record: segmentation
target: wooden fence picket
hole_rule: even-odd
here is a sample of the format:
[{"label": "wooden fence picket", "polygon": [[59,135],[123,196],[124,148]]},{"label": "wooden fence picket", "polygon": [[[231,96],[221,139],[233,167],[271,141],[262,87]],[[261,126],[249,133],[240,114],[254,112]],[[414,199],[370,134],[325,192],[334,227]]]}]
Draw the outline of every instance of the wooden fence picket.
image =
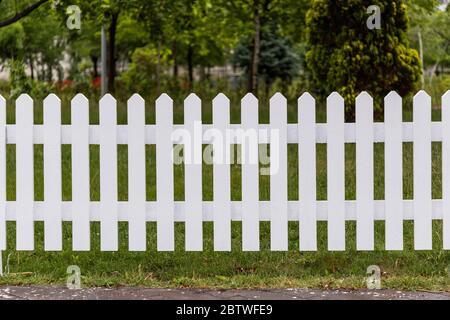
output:
[{"label": "wooden fence picket", "polygon": [[298,149],[299,155],[299,215],[300,221],[299,225],[300,245],[300,250],[305,251],[313,251],[317,250],[317,239],[316,192],[316,118],[315,99],[309,93],[305,93],[298,99],[298,121],[299,145]]},{"label": "wooden fence picket", "polygon": [[258,149],[258,126],[259,122],[258,109],[258,99],[252,94],[248,94],[242,99],[241,108],[241,118],[243,133],[241,144],[242,164],[242,206],[243,210],[242,223],[242,247],[243,251],[258,251],[260,246],[259,215],[259,167],[258,158],[259,154]]},{"label": "wooden fence picket", "polygon": [[118,251],[118,189],[117,156],[117,105],[116,101],[111,95],[107,94],[101,98],[99,107],[100,115],[100,123],[99,127],[100,131],[100,210],[101,228],[100,232],[101,246],[102,251]]},{"label": "wooden fence picket", "polygon": [[385,125],[385,222],[385,246],[386,250],[403,250],[403,155],[402,130],[402,98],[395,92],[391,92],[386,96],[385,101],[384,117]]},{"label": "wooden fence picket", "polygon": [[[6,172],[7,165],[6,160],[6,147],[7,143],[6,136],[6,101],[3,96],[0,96],[0,251],[6,250],[7,241],[6,232],[6,211],[7,195]],[[0,269],[0,274],[2,271]]]},{"label": "wooden fence picket", "polygon": [[443,248],[446,250],[450,250],[450,90],[445,93],[445,94],[442,98],[442,187],[443,209]]},{"label": "wooden fence picket", "polygon": [[338,93],[334,92],[327,98],[327,185],[328,229],[328,249],[331,251],[341,251],[345,250],[345,223],[346,219],[345,210],[345,156],[344,139],[345,135],[344,126],[344,100]]},{"label": "wooden fence picket", "polygon": [[62,180],[61,153],[61,101],[56,95],[52,94],[45,99],[43,104],[44,118],[44,211],[44,245],[46,251],[58,251],[62,250]]},{"label": "wooden fence picket", "polygon": [[129,234],[129,251],[146,251],[146,168],[145,157],[146,153],[145,148],[145,103],[143,98],[135,93],[128,101],[127,109],[128,119],[128,132],[129,136],[128,141],[128,212]]},{"label": "wooden fence picket", "polygon": [[174,251],[174,178],[172,157],[173,153],[172,135],[173,125],[173,101],[168,95],[164,94],[156,100],[156,167],[157,189],[157,247],[158,251]]},{"label": "wooden fence picket", "polygon": [[357,250],[374,250],[374,193],[373,140],[373,98],[366,92],[362,92],[356,99],[356,193],[357,227]]},{"label": "wooden fence picket", "polygon": [[414,96],[413,103],[413,153],[414,187],[414,245],[416,250],[428,250],[432,249],[432,227],[431,174],[431,98],[425,91],[421,91]]},{"label": "wooden fence picket", "polygon": [[71,147],[72,167],[72,227],[73,241],[72,245],[74,251],[90,251],[90,167],[89,144],[89,101],[84,95],[79,94],[71,100],[71,113],[72,143]]},{"label": "wooden fence picket", "polygon": [[16,129],[18,133],[16,137],[16,211],[17,215],[16,220],[16,249],[20,251],[30,251],[34,250],[34,156],[33,133],[34,122],[33,109],[33,101],[30,96],[23,94],[16,100]]},{"label": "wooden fence picket", "polygon": [[[287,99],[278,92],[270,99],[270,123],[271,127],[270,138],[270,161],[271,159],[270,167],[271,179],[270,183],[271,219],[271,251],[288,251],[288,208],[287,204],[288,196],[287,190],[288,186],[287,159]],[[278,165],[274,162],[278,158]],[[277,133],[277,137],[273,134]]]},{"label": "wooden fence picket", "polygon": [[203,247],[203,237],[202,182],[202,132],[196,132],[196,126],[201,126],[202,121],[201,106],[201,101],[197,95],[192,94],[185,100],[184,111],[184,121],[185,127],[190,136],[190,142],[184,146],[185,166],[185,210],[186,220],[185,227],[186,251],[202,251]]},{"label": "wooden fence picket", "polygon": [[226,138],[226,133],[230,125],[230,101],[225,95],[220,94],[214,98],[212,107],[213,111],[213,126],[220,136],[215,138],[213,142],[213,209],[214,229],[213,233],[214,241],[214,251],[231,251],[231,187],[230,149],[231,147]]}]

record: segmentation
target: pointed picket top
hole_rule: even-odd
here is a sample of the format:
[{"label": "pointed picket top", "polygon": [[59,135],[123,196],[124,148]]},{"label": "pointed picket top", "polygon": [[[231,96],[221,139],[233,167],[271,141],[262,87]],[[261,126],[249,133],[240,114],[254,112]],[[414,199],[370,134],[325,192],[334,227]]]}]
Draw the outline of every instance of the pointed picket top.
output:
[{"label": "pointed picket top", "polygon": [[362,91],[356,98],[356,102],[359,103],[371,103],[373,102],[373,98],[372,97],[368,92],[364,91]]},{"label": "pointed picket top", "polygon": [[413,101],[413,110],[417,108],[424,108],[431,109],[431,98],[426,91],[422,90],[421,90],[414,96]]},{"label": "pointed picket top", "polygon": [[100,104],[103,105],[109,105],[116,104],[116,100],[112,95],[108,93],[109,94],[105,94],[100,100]]},{"label": "pointed picket top", "polygon": [[315,102],[315,98],[308,92],[304,92],[298,99],[298,103],[306,103]]},{"label": "pointed picket top", "polygon": [[44,100],[44,103],[50,103],[48,104],[57,103],[59,104],[61,101],[59,97],[53,93],[49,94]]},{"label": "pointed picket top", "polygon": [[157,98],[156,103],[159,104],[169,104],[173,103],[173,100],[168,94],[164,93]]},{"label": "pointed picket top", "polygon": [[190,106],[194,105],[199,104],[201,103],[201,99],[194,93],[192,93],[184,100],[185,104]]},{"label": "pointed picket top", "polygon": [[334,92],[330,94],[327,98],[327,103],[328,101],[332,102],[336,102],[343,103],[344,101],[344,99],[338,92],[334,91]]},{"label": "pointed picket top", "polygon": [[252,93],[248,93],[242,98],[241,102],[243,105],[247,105],[247,104],[255,102],[256,102],[257,104],[258,100],[255,95],[252,94]]},{"label": "pointed picket top", "polygon": [[75,94],[75,98],[74,96],[71,101],[72,105],[72,106],[76,106],[85,104],[89,102],[88,98],[84,95],[80,93],[76,95]]},{"label": "pointed picket top", "polygon": [[22,94],[16,99],[16,103],[24,104],[28,104],[33,103],[33,99],[27,94]]},{"label": "pointed picket top", "polygon": [[280,92],[278,92],[274,94],[270,100],[270,103],[283,103],[287,102],[286,96],[285,98]]},{"label": "pointed picket top", "polygon": [[0,124],[6,124],[6,100],[1,94],[0,97]]},{"label": "pointed picket top", "polygon": [[221,93],[219,93],[213,100],[213,104],[217,104],[216,103],[220,104],[229,103],[230,101],[230,100],[225,94]]},{"label": "pointed picket top", "polygon": [[127,101],[129,105],[141,105],[145,103],[145,101],[142,97],[142,96],[136,93],[135,93]]},{"label": "pointed picket top", "polygon": [[442,100],[450,101],[450,90],[449,90],[442,96]]},{"label": "pointed picket top", "polygon": [[33,99],[27,94],[21,94],[16,100],[16,113],[17,115],[17,110],[22,109],[22,110],[26,109],[31,110],[33,109]]},{"label": "pointed picket top", "polygon": [[413,100],[425,103],[431,103],[431,98],[429,94],[425,91],[424,90],[421,90],[414,96]]},{"label": "pointed picket top", "polygon": [[390,91],[389,94],[386,95],[384,101],[385,99],[385,104],[388,101],[401,101],[402,99],[402,97],[395,91]]}]

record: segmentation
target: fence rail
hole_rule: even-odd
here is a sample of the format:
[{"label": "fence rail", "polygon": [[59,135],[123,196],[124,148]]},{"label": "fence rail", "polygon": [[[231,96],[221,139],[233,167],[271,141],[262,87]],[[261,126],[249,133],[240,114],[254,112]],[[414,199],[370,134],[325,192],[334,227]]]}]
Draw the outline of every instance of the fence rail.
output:
[{"label": "fence rail", "polygon": [[[442,122],[431,122],[431,99],[423,90],[414,97],[413,122],[402,122],[402,98],[393,91],[385,99],[385,123],[373,121],[373,99],[365,92],[356,97],[356,123],[344,123],[344,100],[335,92],[327,98],[327,123],[316,123],[315,99],[307,92],[298,99],[298,124],[287,124],[287,100],[278,93],[270,101],[270,124],[258,124],[258,100],[250,94],[241,99],[241,124],[230,124],[230,100],[220,93],[213,101],[213,124],[201,124],[201,99],[192,94],[184,102],[184,125],[173,125],[173,101],[165,94],[156,100],[156,121],[154,125],[145,124],[145,101],[136,94],[128,102],[128,125],[117,125],[117,101],[108,94],[100,100],[100,120],[98,125],[89,124],[89,101],[82,95],[77,95],[71,102],[71,125],[61,125],[61,101],[53,94],[44,99],[44,125],[34,125],[33,100],[26,94],[16,100],[16,124],[6,124],[6,100],[0,98],[0,251],[7,248],[6,221],[16,222],[16,250],[34,250],[35,238],[34,221],[44,221],[44,242],[46,252],[63,250],[62,221],[72,221],[72,249],[76,251],[90,250],[90,222],[99,220],[101,251],[118,251],[118,221],[128,221],[128,243],[130,251],[145,251],[147,247],[146,221],[157,222],[157,250],[174,251],[174,222],[185,222],[186,251],[203,251],[203,222],[212,221],[214,225],[214,250],[231,251],[231,221],[242,221],[242,250],[257,252],[260,248],[259,221],[270,221],[271,251],[284,251],[288,249],[288,221],[299,221],[300,251],[317,251],[317,221],[327,221],[328,249],[334,251],[346,250],[345,221],[356,221],[357,250],[374,250],[374,221],[385,220],[385,250],[403,250],[403,220],[414,220],[414,245],[416,250],[432,249],[432,220],[443,220],[443,249],[450,250],[450,90],[442,97]],[[242,145],[242,201],[231,201],[230,147],[233,143]],[[184,145],[184,156],[194,160],[185,162],[185,201],[174,201],[174,144]],[[345,200],[345,143],[356,143],[356,200]],[[270,201],[260,201],[258,150],[260,144],[270,144]],[[316,192],[316,144],[327,144],[327,201],[318,201]],[[413,142],[414,200],[403,200],[403,142]],[[442,199],[432,199],[431,142],[442,142]],[[374,143],[384,143],[385,200],[374,200]],[[202,201],[202,145],[211,145],[213,165],[213,201]],[[118,201],[117,145],[128,145],[128,202]],[[90,170],[89,147],[93,144],[100,145],[100,202],[90,201]],[[145,145],[156,144],[156,201],[146,201],[146,160]],[[34,144],[44,144],[44,201],[34,201]],[[288,201],[288,144],[298,144],[298,201]],[[72,201],[62,201],[62,174],[61,149],[64,144],[71,144],[72,166]],[[9,143],[16,146],[16,201],[7,201],[7,174],[6,147]]]}]

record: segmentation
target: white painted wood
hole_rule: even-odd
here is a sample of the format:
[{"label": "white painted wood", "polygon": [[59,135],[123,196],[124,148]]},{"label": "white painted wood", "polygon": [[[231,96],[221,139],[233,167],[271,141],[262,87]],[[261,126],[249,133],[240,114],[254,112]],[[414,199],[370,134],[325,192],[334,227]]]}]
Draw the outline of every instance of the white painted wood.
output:
[{"label": "white painted wood", "polygon": [[288,251],[288,235],[287,202],[288,198],[287,191],[287,99],[279,93],[276,93],[270,101],[270,119],[271,129],[278,133],[278,138],[271,132],[270,158],[271,160],[270,168],[271,176],[270,188],[271,202],[271,251]]},{"label": "white painted wood", "polygon": [[78,94],[71,100],[71,119],[73,135],[72,136],[71,154],[72,160],[72,204],[73,208],[72,219],[72,233],[73,241],[72,245],[74,251],[90,251],[90,171],[89,148],[89,101],[84,95]]},{"label": "white painted wood", "polygon": [[362,92],[356,99],[356,190],[357,212],[358,217],[357,224],[357,250],[363,251],[374,250],[374,222],[373,218],[374,204],[374,177],[373,154],[373,98],[366,92]]},{"label": "white painted wood", "polygon": [[16,100],[16,129],[21,133],[17,136],[16,145],[16,192],[17,210],[16,233],[16,249],[20,251],[34,250],[34,224],[33,220],[34,190],[34,158],[33,135],[33,101],[30,96],[23,94]]},{"label": "white painted wood", "polygon": [[344,136],[344,100],[336,91],[327,98],[327,132],[328,136],[327,151],[327,171],[328,225],[328,249],[331,251],[341,251],[345,250],[345,159]]},{"label": "white painted wood", "polygon": [[129,233],[129,251],[146,251],[146,226],[145,213],[146,191],[145,134],[145,102],[143,98],[136,93],[128,101],[128,132],[129,136],[128,145],[128,193],[129,215],[128,225]]},{"label": "white painted wood", "polygon": [[397,93],[393,91],[386,96],[385,101],[384,117],[385,121],[385,203],[386,206],[385,211],[386,216],[385,227],[385,244],[386,250],[403,250],[403,173],[402,130],[402,99]]},{"label": "white painted wood", "polygon": [[186,212],[185,235],[186,251],[203,251],[203,232],[202,209],[202,155],[202,132],[201,128],[202,122],[201,101],[197,95],[191,93],[184,103],[184,119],[185,127],[190,136],[189,141],[185,141],[184,151],[185,161],[185,192]]},{"label": "white painted wood", "polygon": [[315,129],[316,121],[315,99],[308,93],[304,93],[298,100],[298,106],[299,158],[299,204],[300,224],[299,222],[300,248],[301,251],[317,251],[317,240],[316,195],[316,133]]},{"label": "white painted wood", "polygon": [[[352,200],[345,200],[345,217],[346,221],[357,221],[356,206],[356,201]],[[203,211],[203,222],[214,222],[214,201],[206,201],[202,203]],[[328,221],[328,201],[318,201],[316,205],[317,221]],[[175,201],[174,206],[174,221],[185,223],[185,205],[184,201]],[[146,204],[146,222],[157,222],[157,203],[149,200]],[[270,218],[271,208],[270,201],[259,201],[260,215],[260,221],[270,222]],[[298,222],[299,220],[299,201],[288,201],[288,220]],[[443,220],[443,205],[441,199],[434,199],[432,202],[432,218],[435,220]],[[374,217],[376,221],[385,221],[385,200],[375,200],[374,204],[375,212]],[[242,221],[242,205],[241,201],[232,201],[230,205],[232,221]],[[118,202],[118,221],[123,222],[128,222],[129,208],[128,203],[124,201]],[[17,202],[8,200],[6,208],[7,213],[6,220],[15,222],[17,217]],[[403,200],[404,214],[404,220],[414,220],[413,206],[414,200]],[[71,201],[64,201],[62,204],[63,221],[72,221],[73,206]],[[96,222],[100,222],[100,202],[90,202],[90,220]],[[34,204],[34,221],[44,221],[44,205],[42,201],[36,201]]]},{"label": "white painted wood", "polygon": [[[356,127],[355,123],[345,123],[344,128],[344,143],[356,143]],[[316,123],[316,143],[324,144],[328,142],[327,123]],[[375,122],[373,126],[375,143],[381,143],[385,142],[385,124],[380,122]],[[287,124],[287,141],[290,145],[299,143],[298,136],[298,124]],[[431,142],[442,142],[442,122],[432,122],[431,127]],[[412,122],[404,122],[402,125],[402,142],[413,142],[413,126]],[[156,145],[156,125],[145,125],[145,143],[151,145]],[[117,125],[117,144],[124,145],[128,144],[128,134],[127,125]],[[241,124],[231,124],[230,127],[231,138],[230,142],[237,145],[241,139],[242,133],[242,129]],[[89,125],[89,144],[99,144],[99,125]],[[33,129],[33,144],[43,144],[43,125],[35,125]],[[62,125],[62,144],[71,144],[72,138],[72,130],[71,125]],[[203,144],[211,144],[212,142],[210,131],[214,128],[212,124],[202,124],[203,140]],[[16,144],[16,127],[13,123],[6,126],[7,134],[7,144]],[[177,134],[180,130],[185,128],[183,124],[173,125],[174,142],[178,141]],[[270,135],[260,134],[258,138],[260,144],[266,144],[270,143]],[[259,124],[258,129],[265,131],[269,130],[269,124]]]},{"label": "white painted wood", "polygon": [[413,111],[414,141],[413,149],[414,165],[413,164],[414,172],[414,242],[416,250],[427,250],[432,249],[432,233],[431,214],[432,210],[431,203],[431,98],[425,91],[421,91],[415,95],[413,103],[414,104]]},{"label": "white painted wood", "polygon": [[258,100],[254,95],[249,93],[241,100],[241,118],[242,128],[245,132],[245,137],[241,137],[242,187],[242,204],[243,208],[242,231],[242,247],[243,251],[259,251],[260,244],[259,217],[259,209],[258,205],[259,199],[259,168],[258,125],[259,121],[258,108]]},{"label": "white painted wood", "polygon": [[101,251],[118,251],[118,214],[117,210],[118,192],[117,165],[117,137],[116,133],[117,115],[116,100],[110,94],[106,94],[100,101],[100,194],[101,218],[101,228],[100,232],[101,246]]},{"label": "white painted wood", "polygon": [[230,124],[230,101],[224,94],[218,94],[213,101],[213,126],[219,135],[213,141],[213,193],[214,245],[214,251],[231,251],[231,189],[230,148],[231,148],[226,138],[226,133]]},{"label": "white painted wood", "polygon": [[[3,96],[0,95],[0,254],[1,256],[1,251],[6,250],[7,241],[6,236],[6,210],[7,196],[6,173],[7,168],[6,157],[6,101]],[[2,271],[0,269],[0,274]],[[1,262],[0,266],[2,266]]]},{"label": "white painted wood", "polygon": [[174,191],[173,156],[173,147],[171,135],[173,128],[173,101],[167,94],[163,94],[156,100],[156,163],[157,197],[157,247],[158,251],[174,251]]},{"label": "white painted wood", "polygon": [[442,98],[442,192],[443,200],[442,198],[443,208],[443,246],[444,250],[450,250],[450,89]]},{"label": "white painted wood", "polygon": [[43,104],[44,120],[44,196],[45,209],[44,230],[44,247],[46,251],[62,251],[62,220],[61,216],[62,196],[62,178],[61,155],[61,101],[56,95],[52,94],[45,99]]}]

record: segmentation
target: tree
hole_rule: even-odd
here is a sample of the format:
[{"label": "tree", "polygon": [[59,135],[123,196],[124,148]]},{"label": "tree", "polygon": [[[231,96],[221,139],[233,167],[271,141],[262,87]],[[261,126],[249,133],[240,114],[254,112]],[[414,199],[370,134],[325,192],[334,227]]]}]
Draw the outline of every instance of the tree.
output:
[{"label": "tree", "polygon": [[129,9],[129,0],[102,0],[98,1],[84,0],[60,0],[59,3],[60,12],[65,15],[65,8],[70,5],[75,5],[79,6],[83,14],[83,19],[88,19],[92,22],[95,22],[98,26],[99,30],[102,24],[107,26],[108,39],[107,44],[107,56],[108,92],[114,92],[116,73],[116,62],[117,58],[116,53],[116,38],[120,13]]},{"label": "tree", "polygon": [[[261,33],[260,56],[258,60],[258,68],[257,73],[264,78],[266,86],[266,95],[273,82],[277,79],[282,79],[285,83],[290,81],[297,75],[299,68],[299,59],[295,51],[291,42],[285,37],[279,35],[274,30],[264,31]],[[233,62],[240,67],[247,71],[253,67],[252,51],[253,47],[252,43],[246,37],[239,45],[236,49],[235,54],[233,58]]]},{"label": "tree", "polygon": [[[418,52],[409,48],[406,32],[408,28],[407,6],[403,0],[390,1],[384,0],[344,0],[340,1],[322,0],[314,0],[307,14],[308,37],[311,47],[306,56],[307,62],[317,86],[328,93],[332,91],[337,91],[345,98],[347,115],[351,120],[354,116],[354,98],[362,91],[367,91],[375,97],[375,107],[377,112],[382,111],[381,100],[390,90],[395,90],[401,95],[405,95],[415,90],[421,74],[421,68]],[[369,29],[366,24],[368,18],[367,9],[370,5],[377,5],[381,10],[381,29]]]}]

